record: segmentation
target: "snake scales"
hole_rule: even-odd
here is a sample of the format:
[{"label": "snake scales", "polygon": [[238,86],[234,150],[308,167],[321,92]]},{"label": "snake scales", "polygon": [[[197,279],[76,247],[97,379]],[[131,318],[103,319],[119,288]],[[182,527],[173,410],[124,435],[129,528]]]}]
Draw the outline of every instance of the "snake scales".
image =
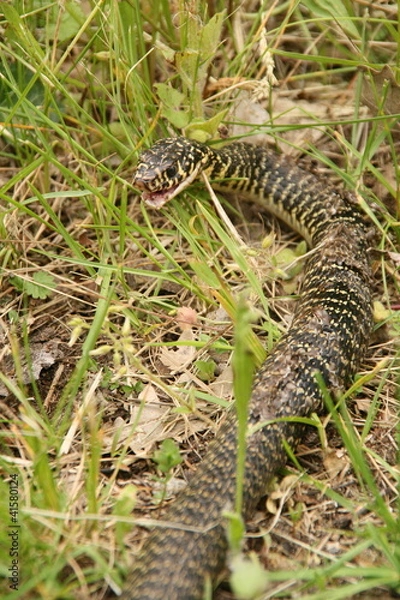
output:
[{"label": "snake scales", "polygon": [[[248,196],[301,233],[313,249],[306,263],[300,298],[290,327],[256,374],[249,411],[249,425],[265,424],[248,438],[244,492],[244,518],[248,517],[265,491],[267,482],[286,461],[283,439],[294,449],[302,437],[303,426],[284,417],[305,417],[323,408],[322,394],[315,377],[316,371],[321,374],[328,389],[334,393],[343,389],[355,373],[367,347],[372,325],[371,304],[371,274],[368,259],[366,226],[354,204],[311,174],[302,170],[288,160],[262,147],[236,142],[218,151],[185,138],[161,140],[141,155],[134,180],[135,186],[142,191],[142,198],[150,205],[161,206],[204,171],[220,190],[236,191]],[[126,600],[193,600],[202,598],[205,581],[213,584],[224,563],[227,547],[222,512],[233,505],[235,489],[236,449],[236,424],[234,412],[230,412],[192,480],[167,511],[159,525],[152,530],[136,560],[122,596]]]}]

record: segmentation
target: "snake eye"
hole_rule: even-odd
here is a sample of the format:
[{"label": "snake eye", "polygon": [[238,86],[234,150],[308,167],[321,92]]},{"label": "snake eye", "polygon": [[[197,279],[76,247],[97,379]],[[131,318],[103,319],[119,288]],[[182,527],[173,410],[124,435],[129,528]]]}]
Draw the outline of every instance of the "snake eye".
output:
[{"label": "snake eye", "polygon": [[176,167],[172,166],[171,166],[167,168],[165,172],[168,179],[172,179],[176,176],[177,172],[177,171]]}]

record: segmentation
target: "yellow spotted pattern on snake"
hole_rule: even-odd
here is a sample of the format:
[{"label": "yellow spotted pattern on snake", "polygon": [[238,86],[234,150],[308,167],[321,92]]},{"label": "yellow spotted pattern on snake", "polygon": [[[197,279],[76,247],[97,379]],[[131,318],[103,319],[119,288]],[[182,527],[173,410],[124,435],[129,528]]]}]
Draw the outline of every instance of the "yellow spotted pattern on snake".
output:
[{"label": "yellow spotted pattern on snake", "polygon": [[[273,213],[303,235],[313,249],[306,263],[300,295],[291,325],[256,374],[249,410],[249,426],[266,423],[248,438],[244,491],[243,516],[247,519],[266,490],[267,483],[286,462],[285,440],[294,450],[304,434],[303,426],[284,417],[306,417],[323,409],[323,398],[314,374],[320,373],[329,391],[333,394],[345,389],[356,372],[368,346],[372,325],[371,294],[371,272],[368,257],[368,229],[354,202],[314,175],[301,169],[288,159],[263,147],[242,143],[234,143],[218,150],[185,138],[168,138],[158,142],[140,156],[134,183],[143,193],[144,200],[178,183],[199,165],[218,189],[239,192]],[[133,558],[133,566],[122,595],[123,600],[201,600],[206,582],[214,584],[225,563],[227,548],[222,512],[234,505],[236,460],[236,417],[231,410],[188,485],[164,513],[159,525],[153,528],[138,555]]]}]

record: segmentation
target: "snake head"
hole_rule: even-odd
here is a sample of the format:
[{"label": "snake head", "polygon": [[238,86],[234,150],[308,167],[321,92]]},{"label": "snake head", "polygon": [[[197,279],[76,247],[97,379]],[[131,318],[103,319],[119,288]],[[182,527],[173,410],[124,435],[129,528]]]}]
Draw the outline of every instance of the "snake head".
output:
[{"label": "snake head", "polygon": [[157,208],[161,207],[167,202],[176,196],[196,179],[202,169],[208,164],[210,151],[207,146],[186,138],[179,137],[159,140],[149,149],[143,152],[140,156],[133,182],[133,185],[142,191],[142,198],[147,205]]}]

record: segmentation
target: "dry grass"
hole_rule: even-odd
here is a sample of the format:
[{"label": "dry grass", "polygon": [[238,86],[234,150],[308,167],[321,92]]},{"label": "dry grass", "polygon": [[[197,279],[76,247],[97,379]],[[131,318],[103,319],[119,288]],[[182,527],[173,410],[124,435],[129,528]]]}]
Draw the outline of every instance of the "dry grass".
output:
[{"label": "dry grass", "polygon": [[[250,133],[290,154],[336,186],[353,191],[377,230],[373,257],[377,328],[346,413],[324,416],[309,432],[294,461],[273,483],[270,494],[248,526],[247,548],[257,553],[270,575],[264,598],[388,598],[399,586],[398,452],[399,218],[398,42],[396,5],[371,3],[367,20],[363,3],[356,1],[333,22],[326,3],[280,3],[232,2],[220,23],[207,29],[207,43],[216,51],[201,62],[191,44],[209,21],[202,1],[187,4],[110,2],[66,3],[66,13],[35,2],[0,3],[1,52],[0,107],[0,306],[1,522],[10,523],[10,481],[18,477],[19,590],[9,588],[10,542],[7,529],[1,529],[0,587],[3,598],[105,598],[118,590],[146,531],[138,526],[157,518],[160,498],[174,494],[195,469],[232,396],[230,364],[233,340],[231,317],[238,298],[245,290],[258,315],[253,345],[260,357],[288,326],[301,276],[301,257],[306,249],[297,236],[237,198],[226,199],[224,206],[239,237],[216,218],[212,202],[201,185],[159,213],[144,208],[130,183],[139,147],[182,126],[189,133],[235,136]],[[176,440],[182,462],[171,449],[161,457],[175,465],[166,477],[157,466],[155,451],[166,438]],[[257,49],[265,26],[277,84],[265,98],[269,67]],[[216,597],[233,598],[231,593],[222,587]],[[183,96],[167,96],[172,84]],[[211,120],[220,114],[222,125]]]}]

